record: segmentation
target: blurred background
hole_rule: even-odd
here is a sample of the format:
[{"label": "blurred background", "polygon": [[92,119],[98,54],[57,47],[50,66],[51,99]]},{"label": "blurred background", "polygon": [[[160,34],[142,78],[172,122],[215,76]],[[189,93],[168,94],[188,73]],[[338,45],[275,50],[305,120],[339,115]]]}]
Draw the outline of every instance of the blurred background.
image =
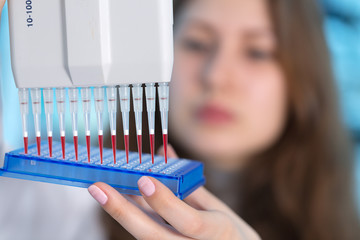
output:
[{"label": "blurred background", "polygon": [[[357,166],[355,170],[356,172],[357,192],[358,202],[360,207],[360,0],[318,0],[325,17],[324,27],[333,64],[333,70],[337,83],[344,123],[345,123],[352,135],[356,149]],[[1,138],[3,149],[0,149],[1,154],[10,150],[22,147],[22,137],[20,117],[17,94],[11,70],[10,59],[7,6],[6,4],[2,14],[0,30],[0,89],[1,93],[0,120],[1,126],[0,128]],[[57,126],[58,122],[54,122],[54,126]],[[28,126],[33,126],[31,121]],[[93,125],[95,131],[97,126]],[[91,115],[95,118],[95,113]],[[92,122],[97,121],[92,118]],[[31,140],[34,136],[29,136]],[[28,132],[33,133],[32,129]],[[68,122],[68,126],[70,127],[70,122]],[[66,121],[70,121],[68,117]],[[41,121],[45,122],[45,118]]]}]

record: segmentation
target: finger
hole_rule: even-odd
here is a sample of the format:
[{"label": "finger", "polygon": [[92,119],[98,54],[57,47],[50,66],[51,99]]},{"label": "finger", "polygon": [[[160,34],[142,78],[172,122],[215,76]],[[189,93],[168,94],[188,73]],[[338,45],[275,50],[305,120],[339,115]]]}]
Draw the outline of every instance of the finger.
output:
[{"label": "finger", "polygon": [[142,210],[154,220],[159,223],[164,224],[165,222],[148,204],[144,199],[143,197],[134,195],[124,195],[124,197],[135,205],[142,209]]},{"label": "finger", "polygon": [[131,234],[138,239],[159,239],[174,238],[176,239],[181,237],[180,235],[160,225],[154,221],[147,215],[127,200],[120,194],[114,189],[108,185],[104,183],[97,183],[89,187],[89,191],[92,196],[98,201],[107,213],[108,213]]},{"label": "finger", "polygon": [[139,189],[148,205],[153,209],[172,226],[181,233],[192,238],[200,238],[209,239],[212,234],[212,229],[218,228],[217,223],[219,222],[214,217],[210,217],[195,209],[179,199],[164,185],[154,178],[148,177],[142,177],[138,182]]},{"label": "finger", "polygon": [[[169,144],[167,149],[168,157],[171,158],[179,158],[175,151],[173,147]],[[158,155],[163,156],[164,156],[164,149],[162,145],[158,150],[157,153]]]}]

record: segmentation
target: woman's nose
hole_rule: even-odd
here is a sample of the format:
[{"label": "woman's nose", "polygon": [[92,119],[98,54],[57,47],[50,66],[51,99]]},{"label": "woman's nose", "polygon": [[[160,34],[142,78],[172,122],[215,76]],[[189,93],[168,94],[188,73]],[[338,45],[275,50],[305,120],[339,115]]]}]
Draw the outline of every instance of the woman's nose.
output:
[{"label": "woman's nose", "polygon": [[222,90],[230,87],[233,76],[233,62],[235,61],[227,51],[220,49],[213,53],[207,60],[204,64],[203,70],[202,72],[201,81],[204,87],[210,89]]}]

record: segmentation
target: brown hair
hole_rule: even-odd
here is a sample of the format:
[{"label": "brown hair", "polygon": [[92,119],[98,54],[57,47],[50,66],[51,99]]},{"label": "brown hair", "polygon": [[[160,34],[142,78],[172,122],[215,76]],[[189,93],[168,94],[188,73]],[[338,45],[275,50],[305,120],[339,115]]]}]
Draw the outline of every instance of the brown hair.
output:
[{"label": "brown hair", "polygon": [[[288,80],[287,84],[289,99],[288,118],[285,130],[280,140],[270,149],[251,161],[241,175],[242,186],[240,191],[242,200],[237,209],[238,214],[246,221],[265,239],[315,239],[319,240],[344,239],[360,239],[358,230],[359,224],[353,194],[353,158],[350,153],[350,142],[339,118],[336,96],[326,44],[322,29],[322,20],[316,1],[310,0],[293,1],[285,0],[271,0],[269,5],[279,43],[279,59]],[[175,17],[192,1],[184,0],[174,0],[174,7]]]}]

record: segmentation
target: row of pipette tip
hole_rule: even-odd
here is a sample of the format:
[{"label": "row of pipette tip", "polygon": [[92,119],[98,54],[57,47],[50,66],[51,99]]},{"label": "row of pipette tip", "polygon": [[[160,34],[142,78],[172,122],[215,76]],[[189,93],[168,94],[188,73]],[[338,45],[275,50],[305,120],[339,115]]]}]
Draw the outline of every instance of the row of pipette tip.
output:
[{"label": "row of pipette tip", "polygon": [[[95,110],[97,121],[98,136],[101,165],[103,162],[103,117],[105,102],[107,101],[114,161],[116,165],[116,132],[117,100],[117,91],[119,91],[120,101],[120,106],[123,123],[124,141],[127,163],[129,163],[129,123],[130,103],[131,99],[130,92],[130,85],[125,85],[118,87],[94,87],[93,91]],[[88,160],[90,163],[90,133],[91,99],[92,93],[91,88],[86,87],[80,89],[81,99],[79,93],[79,88],[69,88],[68,91],[70,111],[74,145],[75,157],[78,161],[78,105],[81,100],[83,109]],[[158,88],[159,104],[160,108],[165,160],[167,164],[168,121],[169,101],[169,88],[168,83],[159,83]],[[146,84],[145,91],[148,118],[150,142],[150,147],[152,158],[152,163],[154,163],[155,126],[156,94],[156,88],[155,84]],[[142,123],[143,101],[143,88],[141,84],[132,84],[133,103],[136,125],[137,140],[140,164],[142,157]],[[52,157],[53,118],[54,112],[54,89],[47,88],[42,90],[44,102],[46,121],[46,125],[50,157]],[[66,155],[65,142],[66,89],[67,88],[55,88],[55,97],[59,122],[59,127],[62,149],[62,153],[64,160]],[[38,156],[41,152],[41,107],[42,97],[40,88],[31,88],[30,92],[35,128]],[[28,128],[29,106],[29,89],[23,88],[19,90],[20,111],[21,109],[24,143],[24,151],[26,155],[28,151]],[[105,99],[105,89],[106,91],[107,99]]]}]

